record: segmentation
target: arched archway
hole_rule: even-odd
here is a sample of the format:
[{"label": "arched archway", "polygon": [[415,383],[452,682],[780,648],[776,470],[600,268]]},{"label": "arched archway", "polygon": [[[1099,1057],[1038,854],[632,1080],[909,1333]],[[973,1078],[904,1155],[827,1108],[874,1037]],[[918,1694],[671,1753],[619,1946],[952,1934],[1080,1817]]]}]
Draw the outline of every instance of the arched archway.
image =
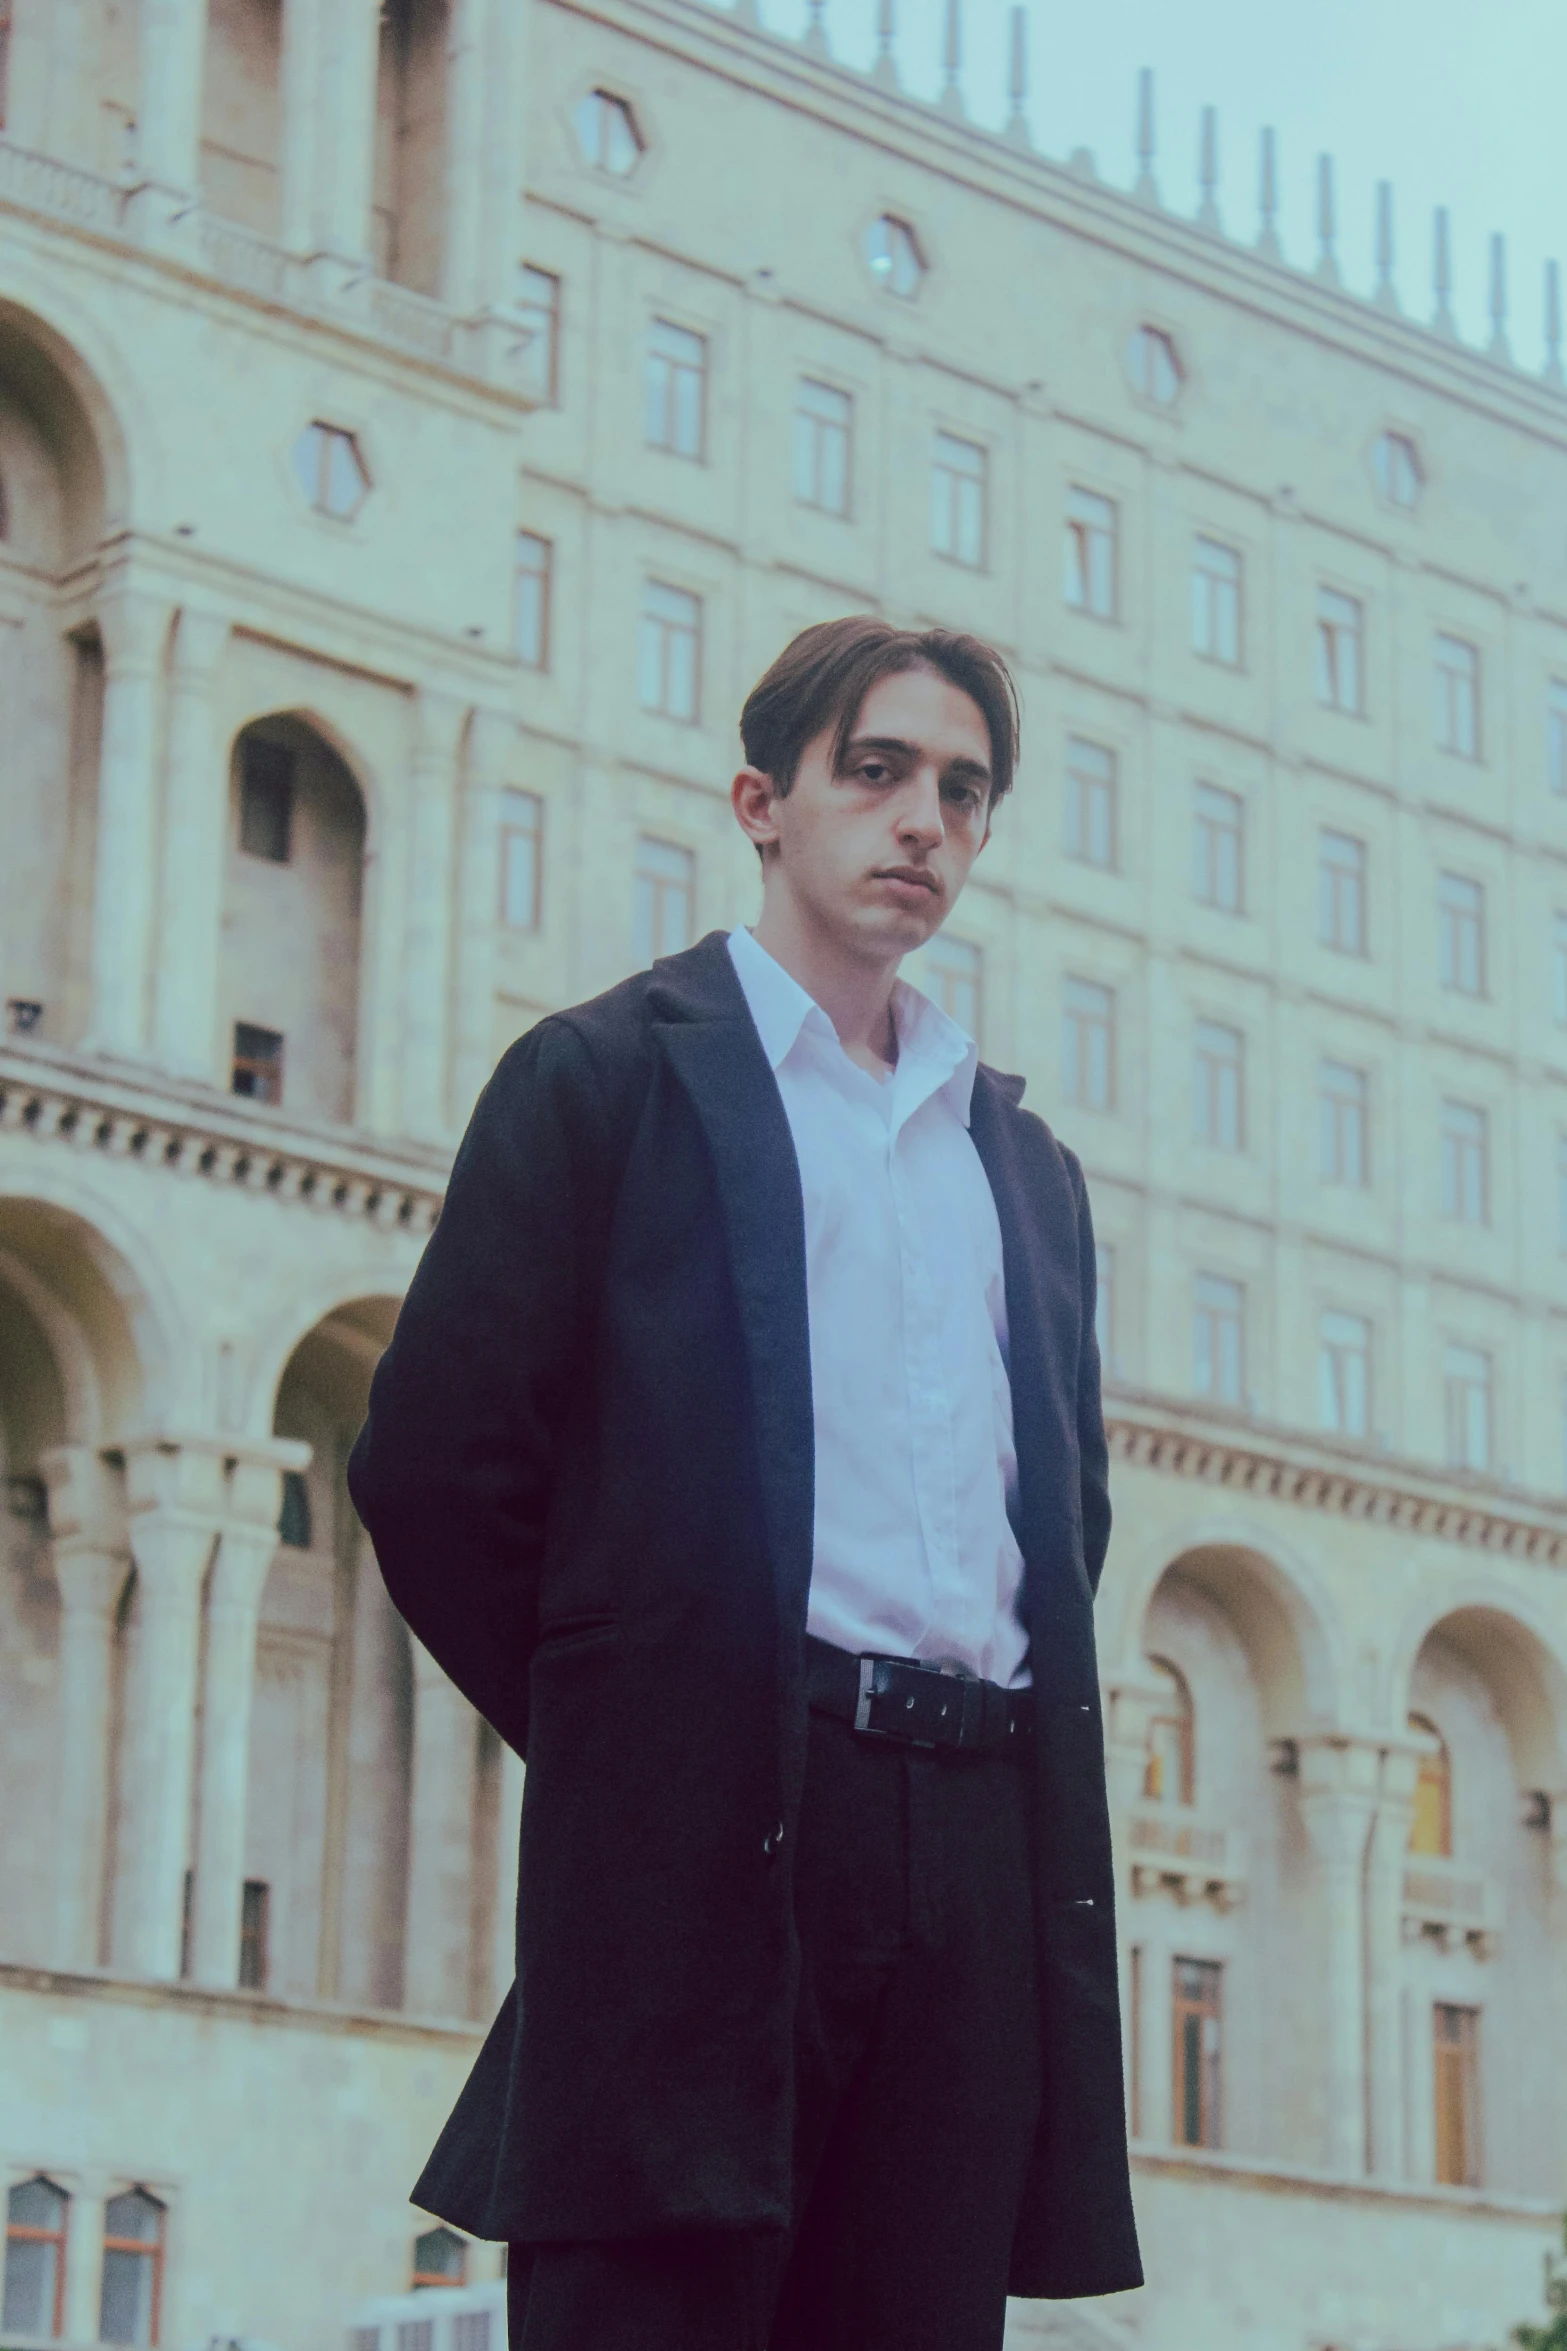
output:
[{"label": "arched archway", "polygon": [[229,832],[219,993],[223,1056],[233,1091],[308,1119],[350,1124],[357,1116],[362,900],[367,830],[366,802],[350,765],[322,728],[297,711],[253,719],[236,737],[231,756]]},{"label": "arched archway", "polygon": [[20,852],[0,864],[0,994],[9,1031],[63,1040],[80,1027],[90,941],[72,909],[84,907],[95,797],[101,658],[94,640],[64,634],[57,607],[60,588],[92,562],[126,500],[124,445],[107,397],[91,372],[53,329],[12,301],[0,299],[0,578],[6,587],[5,616],[0,622],[0,705],[8,713],[6,783],[9,834]]}]

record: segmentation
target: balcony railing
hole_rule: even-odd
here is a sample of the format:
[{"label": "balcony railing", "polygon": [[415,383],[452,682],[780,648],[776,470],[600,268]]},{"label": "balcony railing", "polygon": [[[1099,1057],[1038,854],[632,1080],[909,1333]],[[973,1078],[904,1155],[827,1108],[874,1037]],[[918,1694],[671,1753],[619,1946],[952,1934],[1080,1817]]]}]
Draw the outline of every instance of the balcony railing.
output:
[{"label": "balcony railing", "polygon": [[33,153],[0,138],[0,207],[31,213],[54,222],[91,231],[196,268],[235,293],[270,304],[280,304],[393,347],[411,357],[500,380],[509,391],[527,398],[530,388],[525,329],[472,347],[453,314],[437,301],[402,286],[346,268],[324,268],[202,208],[171,220],[152,213],[140,220],[126,185]]},{"label": "balcony railing", "polygon": [[1495,1949],[1505,1922],[1505,1909],[1498,1883],[1469,1864],[1442,1855],[1412,1855],[1405,1864],[1403,1887],[1403,1922],[1406,1939],[1429,1937],[1446,1949],[1466,1943],[1483,1957]]},{"label": "balcony railing", "polygon": [[1246,1885],[1244,1838],[1238,1829],[1191,1806],[1142,1803],[1133,1807],[1127,1821],[1127,1844],[1133,1894],[1168,1891],[1182,1904],[1208,1900],[1221,1909],[1231,1909],[1245,1897]]}]

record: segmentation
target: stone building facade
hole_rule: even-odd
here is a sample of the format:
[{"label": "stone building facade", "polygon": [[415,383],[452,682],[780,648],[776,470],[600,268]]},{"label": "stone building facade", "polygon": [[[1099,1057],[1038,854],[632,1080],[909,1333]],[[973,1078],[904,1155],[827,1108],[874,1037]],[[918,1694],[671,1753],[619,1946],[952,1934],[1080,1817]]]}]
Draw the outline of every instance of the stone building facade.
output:
[{"label": "stone building facade", "polygon": [[1135,2173],[1151,2287],[1112,2306],[1015,2312],[1016,2339],[1201,2351],[1455,2351],[1529,2314],[1567,2168],[1567,604],[1567,400],[1510,364],[1499,292],[1486,353],[1401,313],[1388,272],[1371,302],[1345,291],[1327,239],[1310,270],[1203,217],[1124,192],[1031,150],[1021,89],[1005,137],[901,91],[889,26],[870,74],[834,62],[818,8],[801,43],[685,0],[21,0],[0,11],[0,818],[0,2125],[8,2346],[249,2338],[326,2351],[361,2304],[499,2267],[410,2213],[405,2192],[506,1984],[520,1772],[392,1616],[345,1498],[343,1460],[464,1118],[499,1049],[537,1016],[754,907],[754,870],[724,804],[742,692],[795,627],[853,607],[980,629],[1015,663],[1025,715],[1020,787],[925,978],[1085,1157],[1097,1210],[1117,1527],[1099,1609],[1118,1831]]}]

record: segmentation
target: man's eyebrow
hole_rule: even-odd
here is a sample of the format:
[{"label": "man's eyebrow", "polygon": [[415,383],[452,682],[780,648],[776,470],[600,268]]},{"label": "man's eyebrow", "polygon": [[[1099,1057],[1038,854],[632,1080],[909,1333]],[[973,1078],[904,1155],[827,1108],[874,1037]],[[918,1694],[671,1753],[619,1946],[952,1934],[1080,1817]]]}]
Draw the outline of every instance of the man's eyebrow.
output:
[{"label": "man's eyebrow", "polygon": [[[918,757],[922,746],[900,738],[859,736],[852,739],[846,747],[844,765],[869,752],[878,752],[909,760]],[[947,763],[943,772],[947,775],[971,776],[987,784],[991,781],[991,770],[985,762],[965,755],[959,755]]]}]

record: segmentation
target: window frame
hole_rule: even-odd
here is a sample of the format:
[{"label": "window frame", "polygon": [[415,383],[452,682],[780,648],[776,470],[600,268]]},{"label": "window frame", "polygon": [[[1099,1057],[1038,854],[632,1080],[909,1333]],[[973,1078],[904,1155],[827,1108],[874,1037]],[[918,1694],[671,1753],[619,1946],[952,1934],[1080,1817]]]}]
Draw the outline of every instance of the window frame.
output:
[{"label": "window frame", "polygon": [[[652,575],[644,575],[638,639],[638,697],[641,710],[676,724],[695,727],[701,724],[704,600],[698,593]],[[670,656],[676,639],[689,638],[689,708],[677,708],[671,695],[671,682],[678,672]],[[653,609],[659,596],[680,599],[689,610],[689,623],[672,612]],[[645,690],[651,666],[657,670],[659,699],[649,699]]]},{"label": "window frame", "polygon": [[[1172,2136],[1176,2145],[1217,2149],[1223,2145],[1222,2108],[1223,2083],[1222,2034],[1224,1962],[1209,1958],[1171,1954]],[[1193,1993],[1182,1981],[1182,1969],[1203,1978],[1204,1994]],[[1191,2026],[1196,2025],[1196,2067],[1191,2069]],[[1197,2136],[1192,2136],[1185,2125],[1195,2109]],[[1211,2048],[1204,2028],[1212,2024]]]},{"label": "window frame", "polygon": [[[1433,632],[1432,651],[1434,706],[1434,739],[1436,750],[1472,765],[1483,762],[1482,708],[1482,650],[1479,643],[1440,629]],[[1445,655],[1466,655],[1466,661],[1454,662]]]},{"label": "window frame", "polygon": [[1063,1098],[1074,1107],[1104,1115],[1114,1115],[1117,1105],[1117,999],[1114,987],[1083,975],[1065,973],[1062,980]]},{"label": "window frame", "polygon": [[1242,794],[1204,778],[1195,778],[1192,799],[1193,831],[1192,895],[1194,902],[1211,910],[1239,917],[1245,914],[1245,860],[1246,802]]},{"label": "window frame", "polygon": [[[45,2172],[38,2171],[8,2182],[4,2269],[0,2273],[0,2306],[7,2297],[10,2275],[10,2251],[12,2244],[45,2244],[54,2246],[54,2265],[52,2314],[43,2339],[58,2341],[64,2333],[67,2271],[73,2196]],[[37,2185],[45,2188],[60,2200],[60,2219],[58,2229],[47,2229],[11,2218],[10,2201],[20,2190]]]},{"label": "window frame", "polygon": [[[989,568],[989,495],[990,453],[987,445],[938,425],[934,430],[931,458],[931,550],[938,558],[977,572]],[[967,468],[952,461],[946,453],[960,451],[975,463]]]},{"label": "window frame", "polygon": [[[512,595],[513,601],[511,650],[519,665],[535,674],[548,674],[551,666],[551,633],[555,555],[555,541],[538,532],[519,526],[513,537]],[[524,643],[525,582],[533,587],[537,605],[537,650],[533,653]],[[531,565],[524,560],[524,547],[541,551],[541,560]]]},{"label": "window frame", "polygon": [[1481,1002],[1488,997],[1487,910],[1485,884],[1474,876],[1443,869],[1438,873],[1438,965],[1440,986],[1448,992]]},{"label": "window frame", "polygon": [[1552,676],[1547,679],[1546,712],[1546,780],[1548,792],[1555,797],[1567,797],[1567,679]]},{"label": "window frame", "polygon": [[[791,449],[791,485],[795,503],[813,512],[848,521],[853,518],[855,394],[821,377],[803,373],[797,374]],[[842,500],[836,505],[820,494],[828,468],[824,463],[824,448],[836,438],[841,438]],[[812,392],[844,405],[840,416],[811,409],[804,396]],[[802,476],[808,477],[808,487],[802,487]]]},{"label": "window frame", "polygon": [[[1332,826],[1318,825],[1318,943],[1330,951],[1364,960],[1369,958],[1369,843]],[[1340,843],[1357,853],[1351,861],[1336,856],[1329,850],[1329,843]],[[1354,923],[1343,920],[1347,907],[1353,910]]]},{"label": "window frame", "polygon": [[[560,404],[560,352],[563,317],[564,282],[562,274],[523,258],[518,265],[516,310],[520,325],[533,330],[523,358],[530,349],[543,349],[542,385],[538,388],[541,404],[556,409]],[[541,299],[531,291],[533,285],[547,286],[551,291]],[[542,320],[542,331],[534,324]]]},{"label": "window frame", "polygon": [[[708,334],[657,313],[650,318],[644,348],[644,447],[693,464],[708,463],[709,395],[711,368],[711,339]],[[660,333],[670,340],[667,349],[657,347]],[[683,353],[674,346],[678,337],[689,347]]]},{"label": "window frame", "polygon": [[[1243,551],[1200,530],[1193,535],[1190,574],[1191,618],[1191,649],[1196,656],[1216,666],[1238,671],[1244,667],[1243,609],[1245,560]],[[1205,555],[1225,558],[1233,568],[1232,574],[1204,559]]]},{"label": "window frame", "polygon": [[[235,1019],[233,1026],[229,1092],[237,1099],[279,1108],[284,1100],[286,1054],[286,1033],[271,1030],[262,1023]],[[275,1091],[239,1088],[233,1081],[242,1074],[275,1076]],[[248,1053],[242,1049],[242,1037],[273,1039],[277,1048],[275,1054],[265,1053],[255,1046]]]},{"label": "window frame", "polygon": [[[1482,2184],[1480,2053],[1481,2005],[1436,1999],[1432,2006],[1434,2175],[1439,2184],[1476,2188]],[[1456,2149],[1457,2161],[1451,2161],[1449,2151]],[[1454,2062],[1443,2062],[1451,2050]]]},{"label": "window frame", "polygon": [[[1443,1349],[1444,1457],[1447,1467],[1479,1475],[1491,1475],[1495,1459],[1496,1426],[1495,1361],[1491,1351],[1460,1340],[1447,1340]],[[1481,1436],[1478,1460],[1470,1440],[1477,1426]]]},{"label": "window frame", "polygon": [[[1366,692],[1366,603],[1364,598],[1320,580],[1317,587],[1314,627],[1316,701],[1319,707],[1338,714],[1363,718],[1367,715]],[[1343,656],[1347,648],[1351,657],[1346,665]]]},{"label": "window frame", "polygon": [[1486,1106],[1443,1096],[1440,1115],[1441,1183],[1441,1212],[1444,1219],[1477,1230],[1489,1229],[1491,1221],[1490,1120]]},{"label": "window frame", "polygon": [[[931,268],[926,243],[914,223],[900,214],[886,211],[878,213],[865,227],[860,247],[866,268],[879,289],[897,300],[916,301]],[[886,232],[881,241],[886,251],[878,253],[875,246],[879,231]]]},{"label": "window frame", "polygon": [[[1373,1427],[1374,1328],[1369,1317],[1343,1308],[1324,1305],[1318,1316],[1318,1394],[1320,1426],[1328,1433],[1364,1440],[1371,1438]],[[1345,1366],[1358,1364],[1360,1424],[1344,1408],[1354,1389],[1356,1375],[1344,1376]],[[1360,1342],[1343,1336],[1352,1327]],[[1334,1411],[1324,1409],[1331,1394]],[[1337,1334],[1330,1332],[1329,1325],[1340,1326]]]},{"label": "window frame", "polygon": [[[99,2289],[100,2314],[99,2319],[100,2338],[104,2343],[123,2340],[109,2337],[103,2327],[103,2300],[109,2277],[109,2255],[116,2253],[150,2261],[151,2279],[149,2314],[145,2351],[159,2351],[162,2329],[164,2274],[168,2226],[168,2205],[139,2181],[105,2199]],[[109,2216],[114,2205],[129,2197],[141,2197],[158,2215],[156,2236],[148,2239],[130,2239],[111,2236]]]},{"label": "window frame", "polygon": [[[1194,1141],[1201,1146],[1242,1155],[1246,1149],[1245,1034],[1239,1028],[1199,1016],[1194,1024]],[[1234,1052],[1216,1050],[1209,1041],[1221,1037],[1234,1041]],[[1234,1117],[1226,1120],[1226,1104]]]},{"label": "window frame", "polygon": [[1355,1191],[1369,1191],[1372,1184],[1371,1115],[1371,1072],[1326,1054],[1319,1056],[1317,1079],[1318,1119],[1318,1173],[1320,1182]]},{"label": "window frame", "polygon": [[[943,930],[937,932],[924,951],[924,973],[934,984],[928,991],[941,1010],[978,1044],[983,1020],[984,988],[984,950],[978,943]],[[972,992],[972,1020],[967,1019],[951,998],[965,989]]]},{"label": "window frame", "polygon": [[[1171,329],[1144,318],[1130,331],[1125,350],[1126,375],[1138,400],[1166,414],[1178,408],[1187,380],[1187,371],[1177,336]],[[1169,373],[1161,383],[1161,364]]]},{"label": "window frame", "polygon": [[[498,921],[502,929],[520,933],[535,933],[542,927],[542,897],[545,811],[542,795],[517,787],[505,787],[501,795],[497,848]],[[511,855],[513,843],[525,844],[531,863],[530,913],[526,920],[515,920],[511,913]]]},{"label": "window frame", "polygon": [[[1192,1391],[1197,1397],[1238,1410],[1247,1408],[1247,1285],[1231,1276],[1200,1270],[1193,1276]],[[1200,1376],[1205,1352],[1212,1376],[1205,1387]],[[1233,1359],[1233,1394],[1226,1379]]]},{"label": "window frame", "polygon": [[1063,600],[1067,608],[1090,618],[1114,625],[1121,613],[1120,502],[1107,494],[1074,481],[1068,484],[1063,510]]},{"label": "window frame", "polygon": [[[579,158],[584,167],[614,181],[630,181],[647,150],[647,142],[637,109],[628,97],[598,82],[580,96],[572,107],[570,117]],[[627,132],[630,149],[629,158],[623,164],[616,162],[608,151],[614,144],[613,136],[604,136],[604,126],[617,121]],[[591,146],[583,131],[584,109],[594,108],[595,136]]]},{"label": "window frame", "polygon": [[[633,949],[638,968],[645,969],[663,956],[681,951],[695,940],[697,913],[697,860],[695,851],[684,843],[638,831],[633,876]],[[664,907],[677,896],[684,899],[683,935],[678,945],[665,945]],[[651,849],[682,861],[680,874],[657,871],[655,861],[645,862],[645,853]],[[643,956],[644,927],[649,951]],[[644,926],[644,904],[648,910]]]},{"label": "window frame", "polygon": [[[1091,738],[1068,733],[1062,767],[1066,785],[1065,855],[1073,861],[1103,872],[1119,871],[1119,756],[1116,750]],[[1093,816],[1102,799],[1106,853],[1103,859],[1090,853],[1094,834]],[[1103,760],[1103,771],[1094,770],[1092,762]],[[1077,755],[1089,754],[1087,764]]]}]

